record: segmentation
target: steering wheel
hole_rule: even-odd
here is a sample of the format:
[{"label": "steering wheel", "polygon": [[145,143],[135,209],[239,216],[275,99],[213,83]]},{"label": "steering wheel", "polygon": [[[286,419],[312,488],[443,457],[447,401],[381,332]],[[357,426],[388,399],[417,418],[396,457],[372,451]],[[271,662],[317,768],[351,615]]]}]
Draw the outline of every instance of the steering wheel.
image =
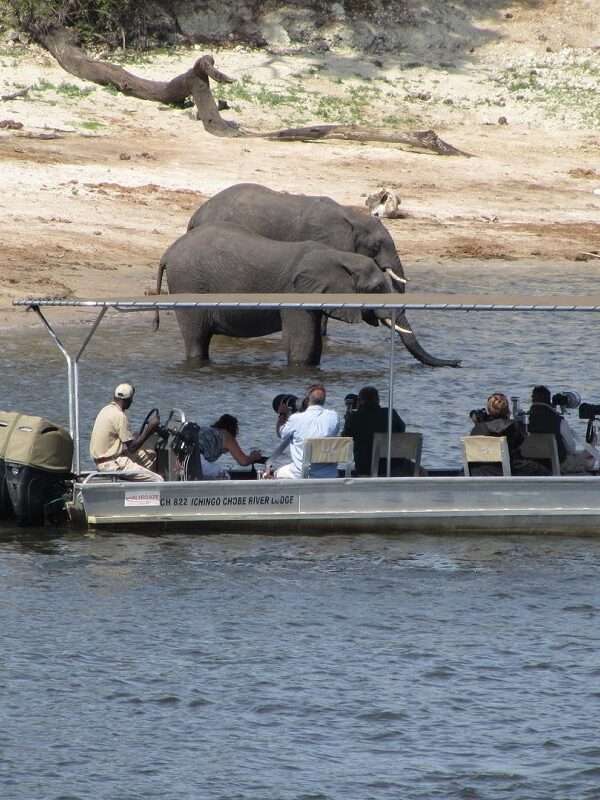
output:
[{"label": "steering wheel", "polygon": [[158,408],[152,408],[147,414],[145,417],[140,429],[141,432],[145,431],[144,430],[148,424],[151,417],[156,414],[160,417],[159,410]]}]

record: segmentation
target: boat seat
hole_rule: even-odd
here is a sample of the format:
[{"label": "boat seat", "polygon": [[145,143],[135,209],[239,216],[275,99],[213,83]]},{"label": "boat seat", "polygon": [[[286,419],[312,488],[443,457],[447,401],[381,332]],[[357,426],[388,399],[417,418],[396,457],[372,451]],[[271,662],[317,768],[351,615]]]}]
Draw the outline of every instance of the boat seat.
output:
[{"label": "boat seat", "polygon": [[302,469],[302,478],[310,478],[310,469],[312,465],[321,464],[342,464],[346,476],[350,476],[353,459],[353,439],[349,437],[320,437],[305,440]]},{"label": "boat seat", "polygon": [[[418,476],[420,471],[423,437],[421,433],[412,432],[404,433],[392,433],[391,440],[391,459],[399,458],[406,459],[414,463],[414,476]],[[371,476],[376,478],[379,474],[380,461],[387,459],[388,443],[388,433],[375,433],[373,437],[372,457],[371,466]]]},{"label": "boat seat", "polygon": [[133,470],[111,471],[100,471],[98,470],[87,473],[81,482],[86,484],[94,481],[101,482],[103,478],[105,482],[112,482],[110,483],[125,481],[134,482],[138,473]]},{"label": "boat seat", "polygon": [[552,433],[529,433],[522,445],[520,449],[523,457],[529,459],[542,462],[551,467],[552,475],[561,475],[556,438]]},{"label": "boat seat", "polygon": [[484,464],[500,464],[502,468],[502,476],[511,476],[510,460],[508,446],[506,437],[484,436],[468,436],[462,438],[463,445],[464,467],[464,473],[468,478],[471,474],[470,469],[470,465],[475,463]]}]

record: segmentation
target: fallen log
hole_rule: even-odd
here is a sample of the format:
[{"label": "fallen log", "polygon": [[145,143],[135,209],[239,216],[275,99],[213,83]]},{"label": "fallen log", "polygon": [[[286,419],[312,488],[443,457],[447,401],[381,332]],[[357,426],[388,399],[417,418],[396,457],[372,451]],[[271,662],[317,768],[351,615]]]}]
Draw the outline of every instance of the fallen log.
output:
[{"label": "fallen log", "polygon": [[66,28],[55,27],[45,30],[28,30],[29,35],[54,57],[63,69],[79,78],[106,86],[111,86],[126,95],[169,105],[183,106],[186,100],[191,97],[197,109],[196,118],[201,120],[207,132],[213,135],[228,137],[262,138],[274,141],[308,141],[339,140],[395,144],[404,149],[441,155],[466,156],[470,155],[441,140],[434,131],[399,132],[354,125],[318,125],[267,132],[254,131],[243,128],[236,123],[222,118],[210,87],[210,79],[220,83],[231,83],[235,80],[216,69],[212,55],[199,57],[191,69],[169,81],[155,81],[139,77],[117,65],[92,58],[75,44],[73,36]]},{"label": "fallen log", "polygon": [[30,87],[25,88],[9,94],[0,96],[0,101],[10,101],[19,98],[27,96],[30,89]]},{"label": "fallen log", "polygon": [[281,141],[308,141],[333,139],[363,142],[381,142],[401,145],[409,149],[421,152],[431,152],[443,155],[458,155],[471,157],[468,153],[464,152],[445,142],[433,130],[409,132],[404,133],[355,125],[316,125],[260,134],[264,138]]},{"label": "fallen log", "polygon": [[51,54],[64,70],[77,77],[105,86],[111,86],[126,95],[169,105],[182,105],[188,97],[192,97],[197,109],[197,115],[202,121],[207,132],[217,135],[238,135],[236,127],[224,120],[220,115],[209,85],[209,78],[222,83],[230,83],[235,81],[214,68],[214,60],[212,56],[206,55],[199,58],[190,70],[168,81],[155,81],[139,77],[117,65],[104,61],[93,59],[75,44],[71,32],[63,28],[53,28],[46,31],[32,32],[35,40]]}]

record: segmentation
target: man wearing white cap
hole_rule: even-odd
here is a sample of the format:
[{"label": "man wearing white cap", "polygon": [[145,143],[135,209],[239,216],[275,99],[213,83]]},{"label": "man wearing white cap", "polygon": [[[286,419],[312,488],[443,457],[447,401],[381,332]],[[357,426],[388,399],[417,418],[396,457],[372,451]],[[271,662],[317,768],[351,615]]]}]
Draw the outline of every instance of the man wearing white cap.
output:
[{"label": "man wearing white cap", "polygon": [[154,462],[154,456],[141,448],[159,426],[158,414],[151,416],[146,426],[135,437],[130,430],[126,410],[131,406],[135,391],[131,384],[123,383],[116,387],[112,402],[102,408],[96,418],[90,439],[90,453],[99,471],[128,471],[127,479],[143,481],[163,481],[162,477],[150,469]]}]

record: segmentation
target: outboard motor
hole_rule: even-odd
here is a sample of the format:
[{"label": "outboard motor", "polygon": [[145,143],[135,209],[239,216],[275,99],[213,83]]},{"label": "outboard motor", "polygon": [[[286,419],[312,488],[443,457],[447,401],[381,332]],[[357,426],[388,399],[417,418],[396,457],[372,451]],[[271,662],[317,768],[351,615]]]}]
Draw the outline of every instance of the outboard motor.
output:
[{"label": "outboard motor", "polygon": [[12,518],[14,515],[12,504],[9,496],[6,478],[5,453],[11,435],[19,416],[18,412],[12,412],[0,411],[0,520]]},{"label": "outboard motor", "polygon": [[4,452],[5,481],[16,520],[19,525],[42,525],[44,521],[44,509],[47,504],[62,497],[66,490],[65,482],[71,475],[73,451],[73,440],[67,431],[44,418],[19,414],[14,424]]}]

